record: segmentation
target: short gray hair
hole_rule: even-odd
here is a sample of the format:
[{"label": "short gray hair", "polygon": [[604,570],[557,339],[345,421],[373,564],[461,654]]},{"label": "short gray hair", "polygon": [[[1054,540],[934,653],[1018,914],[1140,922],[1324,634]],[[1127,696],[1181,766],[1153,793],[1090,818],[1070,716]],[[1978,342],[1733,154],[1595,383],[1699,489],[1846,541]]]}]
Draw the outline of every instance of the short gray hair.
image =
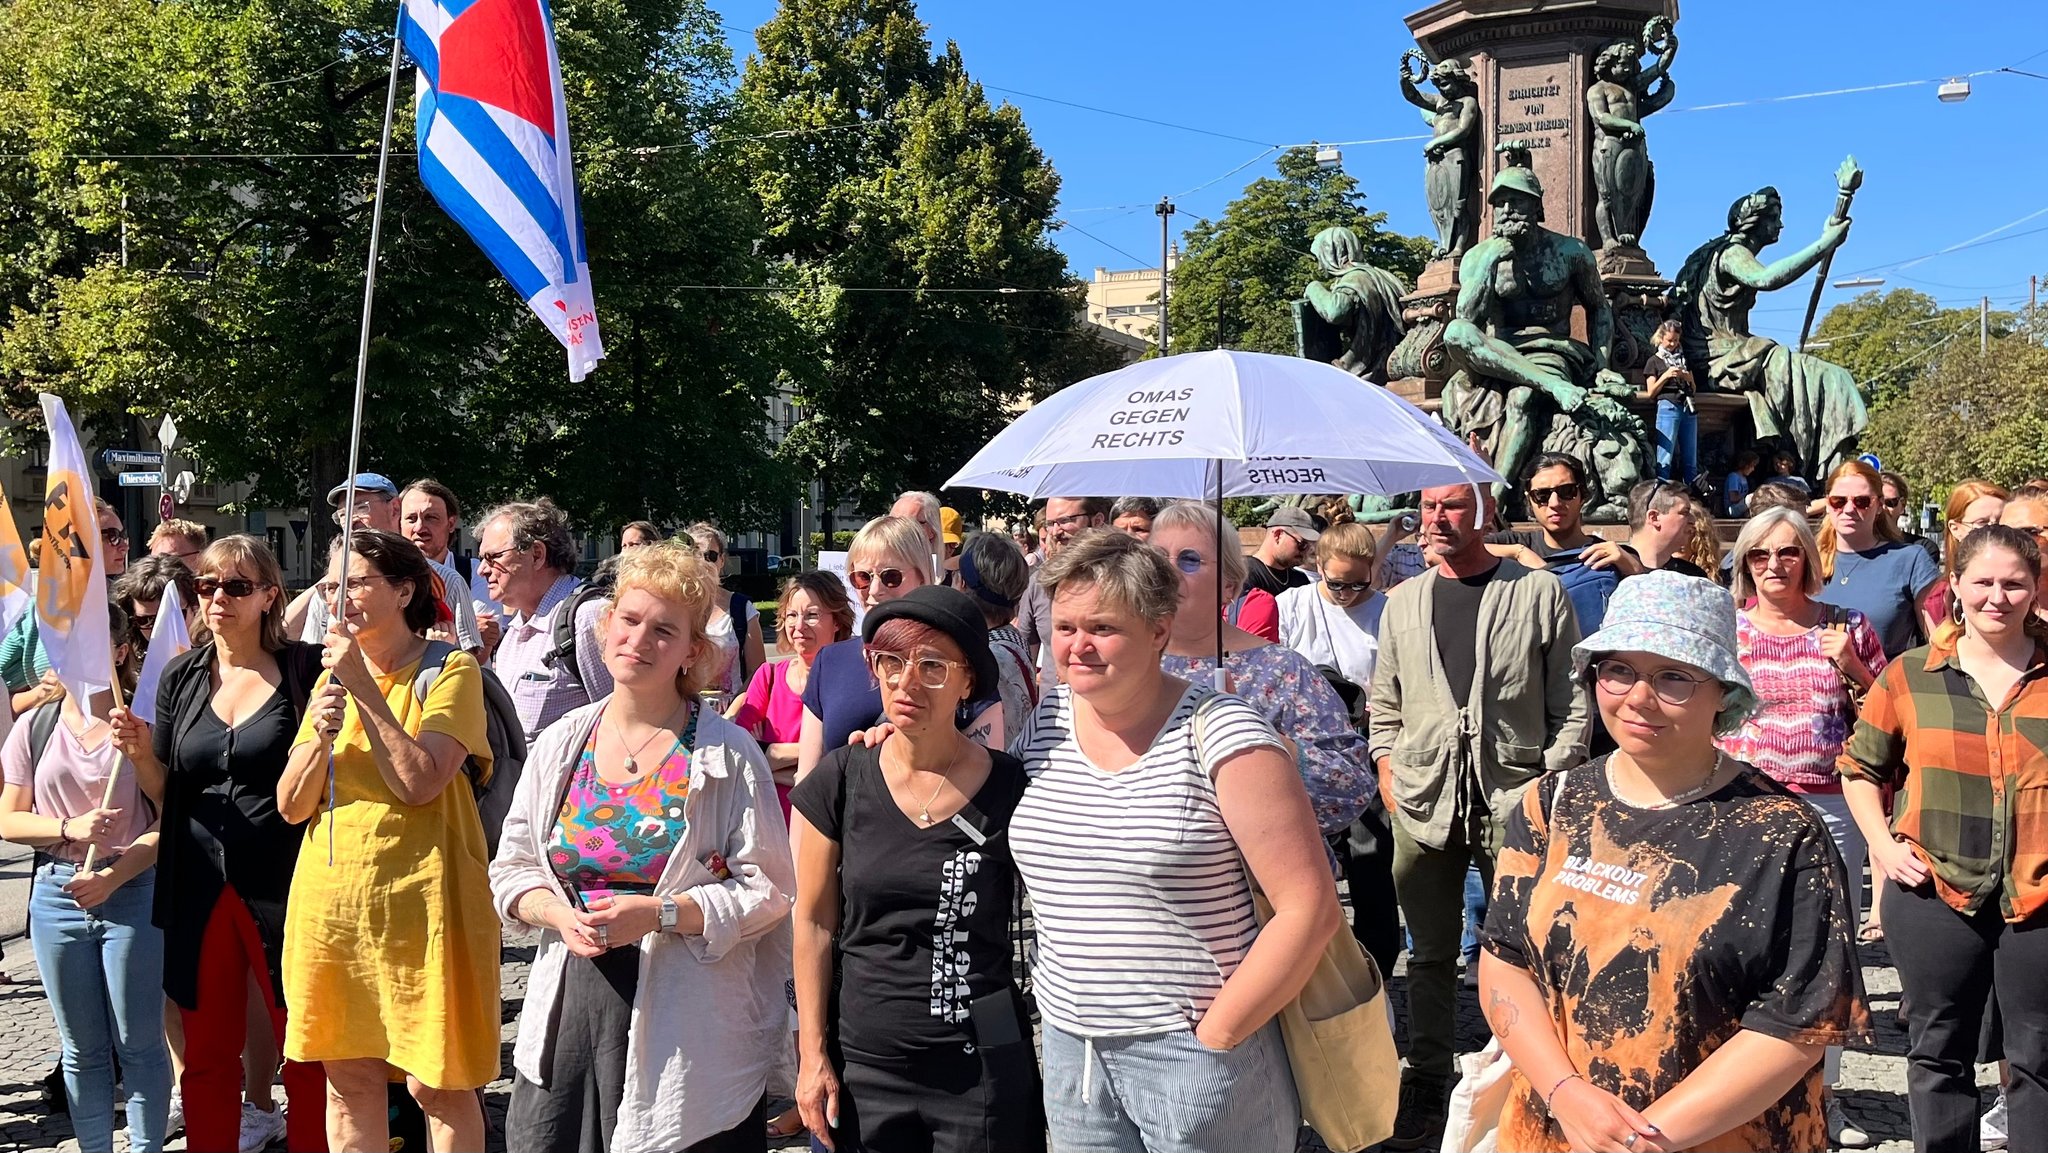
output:
[{"label": "short gray hair", "polygon": [[705,539],[710,539],[716,551],[722,554],[727,551],[727,539],[721,530],[709,522],[698,522],[686,528],[685,533],[701,546]]},{"label": "short gray hair", "polygon": [[942,503],[937,495],[924,490],[909,490],[900,494],[894,503],[913,501],[918,505],[919,513],[915,519],[930,540],[943,541],[943,530],[941,515]]},{"label": "short gray hair", "polygon": [[1121,611],[1130,612],[1152,626],[1171,617],[1179,610],[1181,578],[1162,551],[1112,527],[1085,529],[1069,540],[1062,552],[1039,565],[1037,578],[1049,601],[1056,598],[1064,586],[1094,586],[1102,603]]},{"label": "short gray hair", "polygon": [[1651,512],[1662,514],[1687,507],[1691,501],[1689,487],[1676,481],[1650,479],[1638,483],[1630,490],[1628,521],[1631,530],[1641,530]]},{"label": "short gray hair", "polygon": [[1243,590],[1249,574],[1238,526],[1214,506],[1201,502],[1182,500],[1169,503],[1159,510],[1153,521],[1154,540],[1161,531],[1177,528],[1191,530],[1221,545],[1216,559],[1225,599],[1231,598]]},{"label": "short gray hair", "polygon": [[566,513],[546,496],[537,500],[508,502],[490,509],[479,524],[479,535],[493,523],[504,519],[512,536],[512,548],[524,550],[536,543],[545,545],[544,565],[562,573],[574,572],[578,561]]},{"label": "short gray hair", "polygon": [[1109,518],[1112,522],[1127,515],[1138,515],[1151,519],[1157,517],[1162,502],[1154,498],[1139,496],[1128,496],[1117,499],[1112,505]]},{"label": "short gray hair", "polygon": [[1802,591],[1808,597],[1818,596],[1823,586],[1818,543],[1802,511],[1778,505],[1760,512],[1745,523],[1734,544],[1731,592],[1738,607],[1745,605],[1758,596],[1758,591],[1747,561],[1748,553],[1783,525],[1791,527],[1803,556]]}]

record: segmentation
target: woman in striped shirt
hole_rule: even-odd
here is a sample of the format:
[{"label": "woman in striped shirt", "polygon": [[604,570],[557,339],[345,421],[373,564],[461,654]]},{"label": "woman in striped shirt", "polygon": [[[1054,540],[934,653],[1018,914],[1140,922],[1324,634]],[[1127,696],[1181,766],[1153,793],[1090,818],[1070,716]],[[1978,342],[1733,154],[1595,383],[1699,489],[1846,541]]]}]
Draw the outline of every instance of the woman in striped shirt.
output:
[{"label": "woman in striped shirt", "polygon": [[[1275,1015],[1303,986],[1342,917],[1309,800],[1285,744],[1250,704],[1164,674],[1160,665],[1179,600],[1180,578],[1162,552],[1117,531],[1097,530],[1081,534],[1041,567],[1039,578],[1052,603],[1053,654],[1065,682],[1046,695],[1013,746],[1032,781],[1011,820],[1012,852],[1032,897],[1039,944],[1037,987],[1043,1024],[1045,1094],[1053,1147],[1136,1153],[1280,1153],[1293,1149],[1301,1117]],[[1254,882],[1275,910],[1262,928],[1253,917]]]}]

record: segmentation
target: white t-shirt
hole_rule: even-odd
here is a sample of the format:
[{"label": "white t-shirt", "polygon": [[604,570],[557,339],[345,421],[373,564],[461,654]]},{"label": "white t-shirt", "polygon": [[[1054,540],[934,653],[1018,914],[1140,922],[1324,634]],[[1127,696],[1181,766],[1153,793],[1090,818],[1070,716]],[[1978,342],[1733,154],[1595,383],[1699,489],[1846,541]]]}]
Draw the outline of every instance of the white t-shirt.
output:
[{"label": "white t-shirt", "polygon": [[[1193,1029],[1249,949],[1257,930],[1248,881],[1238,847],[1223,820],[1209,769],[1239,752],[1259,746],[1284,747],[1275,731],[1250,704],[1191,684],[1146,753],[1116,773],[1099,769],[1081,749],[1073,728],[1070,689],[1062,684],[1046,694],[1011,747],[1032,780],[1010,821],[1013,858],[1031,893],[1039,950],[1036,983],[1043,1019],[1076,1037],[1134,1036]],[[1197,706],[1212,696],[1201,727],[1204,749],[1195,755],[1193,721]]]},{"label": "white t-shirt", "polygon": [[1361,688],[1368,688],[1376,665],[1379,645],[1377,635],[1386,597],[1378,591],[1369,591],[1348,609],[1342,609],[1326,600],[1318,584],[1288,590],[1276,598],[1278,606],[1280,641],[1315,665],[1332,667]]},{"label": "white t-shirt", "polygon": [[[743,626],[737,631],[730,611],[731,595],[722,591],[716,594],[719,603],[705,631],[706,638],[717,645],[724,663],[722,670],[714,684],[730,699],[742,693],[745,688],[740,660]],[[748,623],[759,619],[759,611],[752,602],[747,601],[744,609]]]}]

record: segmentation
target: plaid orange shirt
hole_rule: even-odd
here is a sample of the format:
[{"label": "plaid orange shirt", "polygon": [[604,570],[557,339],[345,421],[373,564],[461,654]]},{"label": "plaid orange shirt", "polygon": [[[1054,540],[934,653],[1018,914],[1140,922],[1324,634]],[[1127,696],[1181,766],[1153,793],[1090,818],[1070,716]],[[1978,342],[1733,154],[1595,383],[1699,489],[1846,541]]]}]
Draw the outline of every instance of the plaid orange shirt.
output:
[{"label": "plaid orange shirt", "polygon": [[1837,763],[1843,777],[1897,788],[1891,830],[1914,846],[1931,867],[1938,894],[1950,907],[1973,914],[1995,895],[2006,922],[2025,922],[2048,907],[2048,646],[2037,644],[2032,662],[2001,707],[1993,708],[1957,661],[1953,646],[1932,646],[1905,654],[1884,670],[1865,698],[1860,718]]}]

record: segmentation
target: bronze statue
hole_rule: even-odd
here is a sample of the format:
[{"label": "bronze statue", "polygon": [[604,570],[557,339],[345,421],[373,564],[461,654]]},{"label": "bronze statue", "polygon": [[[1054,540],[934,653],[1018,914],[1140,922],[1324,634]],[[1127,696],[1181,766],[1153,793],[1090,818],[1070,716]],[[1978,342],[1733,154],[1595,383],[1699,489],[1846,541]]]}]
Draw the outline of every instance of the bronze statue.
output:
[{"label": "bronze statue", "polygon": [[1404,332],[1400,299],[1407,289],[1397,276],[1364,262],[1363,246],[1352,229],[1336,225],[1319,231],[1310,246],[1324,280],[1311,280],[1306,285],[1303,299],[1294,302],[1299,356],[1330,363],[1354,375],[1383,382],[1386,357],[1399,342]]},{"label": "bronze statue", "polygon": [[[1758,438],[1779,437],[1788,440],[1810,476],[1822,477],[1855,452],[1856,440],[1869,422],[1863,396],[1849,370],[1750,332],[1749,315],[1759,293],[1778,289],[1798,281],[1845,241],[1850,227],[1841,197],[1817,241],[1770,264],[1761,263],[1756,254],[1779,239],[1783,230],[1782,201],[1776,189],[1767,187],[1737,200],[1728,211],[1727,232],[1689,255],[1673,288],[1687,357],[1696,378],[1708,387],[1748,393]],[[1860,180],[1861,172],[1849,163],[1837,175],[1843,189]]]},{"label": "bronze statue", "polygon": [[[1418,51],[1410,50],[1400,58],[1400,80],[1403,97],[1422,111],[1435,136],[1425,144],[1427,201],[1439,237],[1431,258],[1460,259],[1475,242],[1477,230],[1477,180],[1480,169],[1477,152],[1482,135],[1476,83],[1469,71],[1455,59],[1432,64]],[[1433,95],[1422,92],[1417,85],[1427,79],[1438,91]],[[1411,73],[1411,61],[1419,66]]]},{"label": "bronze statue", "polygon": [[[1460,293],[1443,341],[1458,369],[1441,394],[1445,424],[1461,437],[1475,437],[1491,453],[1496,469],[1513,484],[1538,450],[1562,443],[1582,457],[1600,482],[1587,501],[1588,516],[1610,516],[1626,507],[1627,489],[1641,477],[1642,425],[1620,402],[1635,391],[1609,364],[1614,321],[1594,254],[1581,240],[1543,228],[1543,191],[1529,164],[1528,144],[1513,142],[1500,146],[1505,160],[1489,191],[1493,236],[1473,247],[1460,264]],[[1585,308],[1590,345],[1571,338],[1573,307]]]},{"label": "bronze statue", "polygon": [[[1676,94],[1670,71],[1679,44],[1671,20],[1659,15],[1646,24],[1642,42],[1620,39],[1600,52],[1593,67],[1597,80],[1587,89],[1586,100],[1595,129],[1592,165],[1597,196],[1596,217],[1602,248],[1639,246],[1654,196],[1654,169],[1649,159],[1642,121],[1668,105]],[[1640,60],[1647,49],[1653,62],[1645,69]]]}]

